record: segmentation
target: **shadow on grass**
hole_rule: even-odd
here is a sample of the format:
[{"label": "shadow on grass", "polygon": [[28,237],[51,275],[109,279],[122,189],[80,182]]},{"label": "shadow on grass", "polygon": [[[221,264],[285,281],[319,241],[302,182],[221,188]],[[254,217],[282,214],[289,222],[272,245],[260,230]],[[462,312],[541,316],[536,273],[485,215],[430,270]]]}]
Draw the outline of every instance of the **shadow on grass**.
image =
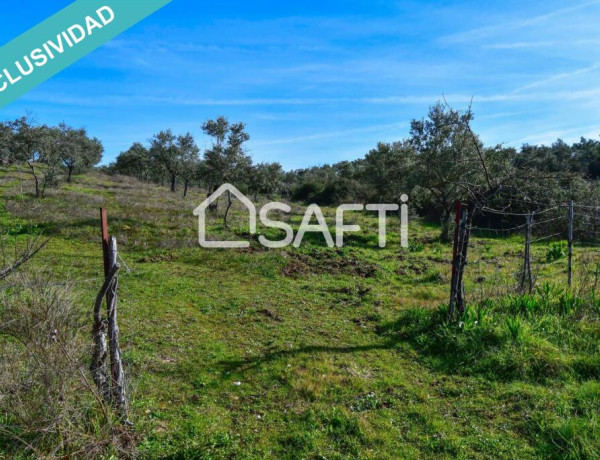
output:
[{"label": "shadow on grass", "polygon": [[399,339],[391,339],[384,342],[364,345],[348,346],[311,345],[291,350],[279,350],[266,353],[259,357],[235,360],[228,360],[217,363],[223,370],[223,376],[235,373],[243,373],[256,368],[264,364],[288,357],[305,354],[317,354],[321,353],[346,354],[376,350],[383,350],[395,348],[403,340]]},{"label": "shadow on grass", "polygon": [[447,309],[441,308],[436,310],[414,309],[405,310],[397,321],[380,324],[376,332],[383,340],[378,343],[354,346],[307,346],[292,350],[282,350],[269,352],[260,357],[219,362],[225,373],[242,373],[276,360],[294,355],[322,353],[343,354],[369,351],[394,349],[403,344],[415,351],[420,362],[435,371],[452,375],[475,376],[501,382],[520,381],[538,383],[581,381],[600,378],[600,357],[581,354],[558,347],[545,338],[525,329],[518,340],[511,336],[506,316],[498,316],[493,319],[484,317],[451,323],[447,322]]}]

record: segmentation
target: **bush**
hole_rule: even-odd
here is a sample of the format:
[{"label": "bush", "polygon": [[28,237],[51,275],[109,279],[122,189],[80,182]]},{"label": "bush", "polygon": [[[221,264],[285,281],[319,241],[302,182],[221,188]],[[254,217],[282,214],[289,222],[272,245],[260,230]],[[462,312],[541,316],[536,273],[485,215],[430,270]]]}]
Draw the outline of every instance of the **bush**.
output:
[{"label": "bush", "polygon": [[554,243],[547,249],[546,254],[546,261],[548,264],[561,259],[566,256],[566,251],[565,244],[561,242],[562,243]]},{"label": "bush", "polygon": [[100,402],[88,370],[90,330],[77,298],[70,286],[53,285],[36,278],[22,277],[0,296],[0,404],[0,458],[4,454],[11,458],[25,455],[48,458],[61,458],[73,456],[80,458],[95,458],[106,455],[130,456],[132,440],[128,434],[113,418],[111,411]]},{"label": "bush", "polygon": [[292,200],[305,202],[312,201],[313,198],[321,192],[321,188],[315,183],[311,182],[306,182],[301,185],[294,190],[292,194]]}]

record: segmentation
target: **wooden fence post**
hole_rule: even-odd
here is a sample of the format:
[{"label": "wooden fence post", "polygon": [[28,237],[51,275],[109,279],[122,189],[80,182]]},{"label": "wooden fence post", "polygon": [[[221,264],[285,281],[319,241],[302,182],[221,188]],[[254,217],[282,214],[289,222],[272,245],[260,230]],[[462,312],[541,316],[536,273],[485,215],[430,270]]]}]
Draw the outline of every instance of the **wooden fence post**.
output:
[{"label": "wooden fence post", "polygon": [[[118,280],[116,277],[108,291],[107,296],[108,336],[110,354],[112,397],[114,405],[122,417],[124,421],[128,421],[128,406],[125,387],[125,378],[122,364],[119,340],[119,331],[117,319],[117,298]],[[109,260],[111,268],[118,267],[117,259],[118,255],[116,238],[111,236],[109,244]]]},{"label": "wooden fence post", "polygon": [[460,292],[462,288],[461,283],[461,279],[463,260],[463,249],[466,233],[465,233],[467,222],[467,210],[463,208],[461,204],[457,202],[456,210],[457,210],[455,239],[453,265],[449,313],[450,319],[454,318],[456,307],[460,302],[462,296]]},{"label": "wooden fence post", "polygon": [[[118,257],[116,237],[109,237],[106,210],[101,208],[101,226],[105,281],[96,299],[94,310],[94,348],[91,369],[94,380],[103,398],[111,402],[125,423],[130,424],[128,420],[128,405],[125,387],[125,380],[121,357],[121,352],[119,342],[119,330],[117,320],[117,306],[118,272],[120,267],[117,261]],[[104,299],[106,299],[107,307],[107,319],[102,319],[101,307]],[[110,379],[107,370],[107,356],[110,356]]]},{"label": "wooden fence post", "polygon": [[104,283],[99,293],[96,298],[94,309],[94,323],[93,330],[94,344],[91,367],[90,368],[94,381],[102,397],[106,402],[110,402],[111,397],[110,392],[110,381],[108,375],[107,366],[108,346],[106,336],[107,334],[108,322],[102,318],[101,309],[105,298],[118,273],[119,267],[117,264],[106,278]]},{"label": "wooden fence post", "polygon": [[463,280],[464,271],[467,264],[470,235],[472,220],[474,216],[475,210],[473,203],[469,203],[467,210],[463,216],[463,220],[461,224],[462,232],[461,244],[459,248],[459,258],[460,264],[458,265],[457,280],[457,305],[459,313],[463,314],[466,308],[465,297],[465,292]]},{"label": "wooden fence post", "polygon": [[460,230],[461,212],[461,205],[460,201],[456,201],[455,206],[455,226],[453,250],[452,267],[451,290],[450,296],[449,311],[449,315],[450,319],[453,319],[456,300],[457,271],[458,255],[458,251]]},{"label": "wooden fence post", "polygon": [[520,286],[521,292],[524,292],[525,286],[526,281],[529,286],[529,293],[531,293],[533,288],[533,280],[531,268],[531,233],[532,229],[533,213],[529,213],[526,218],[526,236],[525,243],[524,258],[523,271],[521,277],[521,284]]},{"label": "wooden fence post", "polygon": [[100,208],[101,224],[101,232],[103,253],[104,269],[105,278],[108,276],[110,270],[109,249],[109,238],[107,218],[107,213],[105,208]]},{"label": "wooden fence post", "polygon": [[572,271],[573,249],[573,237],[574,215],[574,203],[572,199],[569,203],[568,222],[568,283],[569,289],[572,285]]},{"label": "wooden fence post", "polygon": [[107,320],[102,318],[101,308],[105,297],[111,284],[112,284],[114,277],[109,278],[109,274],[110,268],[108,254],[108,230],[106,209],[100,208],[101,231],[104,266],[105,281],[96,300],[94,310],[94,315],[93,334],[94,344],[90,369],[94,381],[102,398],[108,403],[110,400],[110,384],[107,367],[108,347],[106,335],[108,326]]},{"label": "wooden fence post", "polygon": [[453,249],[452,272],[452,278],[454,279],[456,272],[456,265],[458,250],[458,246],[459,230],[461,215],[461,206],[462,206],[460,201],[456,201],[455,206],[455,221],[454,244]]}]

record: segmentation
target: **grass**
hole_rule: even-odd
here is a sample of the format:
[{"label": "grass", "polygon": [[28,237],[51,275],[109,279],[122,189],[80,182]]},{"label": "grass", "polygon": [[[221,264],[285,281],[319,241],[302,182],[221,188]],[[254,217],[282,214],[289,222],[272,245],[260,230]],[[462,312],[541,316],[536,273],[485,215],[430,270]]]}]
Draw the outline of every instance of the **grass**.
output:
[{"label": "grass", "polygon": [[[191,212],[206,196],[194,189],[186,200],[159,187],[96,174],[75,177],[73,184],[51,192],[43,202],[31,199],[29,177],[13,169],[0,174],[5,203],[0,220],[11,241],[26,239],[29,227],[53,236],[49,245],[32,263],[32,268],[58,280],[72,279],[82,297],[82,305],[90,305],[101,284],[102,260],[99,243],[98,206],[107,206],[111,231],[118,239],[121,256],[131,271],[120,276],[119,295],[120,324],[126,371],[131,384],[134,429],[140,458],[190,459],[251,458],[303,459],[490,458],[599,458],[600,437],[598,419],[600,396],[598,348],[600,332],[598,301],[564,289],[566,260],[546,261],[547,243],[533,245],[534,269],[541,290],[529,296],[505,295],[514,285],[522,251],[522,239],[473,237],[467,285],[470,308],[458,324],[448,324],[440,307],[448,297],[451,247],[437,242],[438,227],[413,220],[410,230],[411,249],[401,249],[398,235],[389,233],[387,249],[378,249],[376,215],[350,212],[347,218],[363,226],[363,232],[348,236],[344,249],[325,249],[321,238],[311,237],[300,249],[264,250],[247,233],[241,209],[233,210],[233,233],[225,232],[218,217],[210,221],[210,235],[251,240],[248,250],[203,250],[197,246],[197,222]],[[582,279],[587,250],[576,248],[577,281]],[[15,443],[0,446],[0,454],[9,457],[23,447]],[[295,203],[290,223],[298,225],[304,208]],[[336,210],[324,209],[330,223]]]}]

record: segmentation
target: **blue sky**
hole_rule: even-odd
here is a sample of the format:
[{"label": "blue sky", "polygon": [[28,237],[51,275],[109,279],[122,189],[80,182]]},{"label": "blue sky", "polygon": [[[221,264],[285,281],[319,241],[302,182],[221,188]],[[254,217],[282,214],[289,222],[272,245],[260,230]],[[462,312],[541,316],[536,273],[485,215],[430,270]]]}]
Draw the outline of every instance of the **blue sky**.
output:
[{"label": "blue sky", "polygon": [[[255,161],[278,161],[288,169],[360,158],[379,141],[399,140],[407,136],[411,118],[421,118],[443,93],[456,108],[465,108],[473,95],[476,120],[473,126],[487,144],[549,143],[559,137],[569,141],[600,134],[600,1],[327,1],[244,1],[214,2],[175,0],[168,6],[2,110],[1,119],[15,118],[30,110],[42,124],[64,122],[85,127],[104,142],[107,162],[135,141],[144,141],[162,129],[194,133],[201,148],[208,145],[199,128],[204,120],[221,115],[246,123],[252,139],[248,147]],[[0,18],[0,43],[5,43],[69,4],[67,0],[32,0],[6,5]]]}]

